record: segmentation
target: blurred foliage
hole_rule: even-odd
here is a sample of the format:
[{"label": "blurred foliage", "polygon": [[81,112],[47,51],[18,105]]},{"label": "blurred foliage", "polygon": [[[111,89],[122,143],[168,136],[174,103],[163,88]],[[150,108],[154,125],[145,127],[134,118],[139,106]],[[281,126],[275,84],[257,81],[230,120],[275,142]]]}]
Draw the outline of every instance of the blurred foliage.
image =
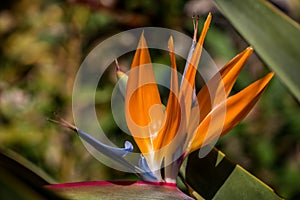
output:
[{"label": "blurred foliage", "polygon": [[[77,136],[62,128],[54,126],[44,119],[50,116],[52,111],[56,111],[69,121],[72,121],[72,89],[77,70],[84,58],[95,45],[112,35],[131,28],[147,26],[157,26],[174,29],[192,36],[193,31],[191,16],[196,13],[203,17],[210,11],[213,12],[213,22],[206,39],[205,48],[220,67],[238,52],[243,50],[247,44],[235,31],[225,17],[220,14],[210,0],[192,0],[188,1],[178,0],[170,1],[164,0],[159,2],[153,1],[88,0],[84,1],[43,0],[14,0],[1,3],[0,10],[0,146],[15,151],[40,167],[58,182],[66,182],[94,180],[136,178],[130,175],[110,169],[90,156]],[[300,199],[300,113],[299,104],[289,93],[283,84],[275,77],[256,107],[244,121],[218,142],[217,147],[235,162],[244,167],[273,188],[281,195],[288,199]],[[109,137],[118,144],[121,133],[114,123],[110,109],[110,96],[116,80],[113,64],[99,85],[97,104],[98,112],[102,114],[99,119]],[[264,74],[268,71],[256,56],[252,56],[240,76],[233,90],[238,91]],[[297,0],[275,1],[273,3],[293,18],[299,22],[300,5]],[[159,54],[154,60],[165,64],[169,63],[168,56]],[[119,60],[121,66],[130,66],[131,56],[125,57]]]}]

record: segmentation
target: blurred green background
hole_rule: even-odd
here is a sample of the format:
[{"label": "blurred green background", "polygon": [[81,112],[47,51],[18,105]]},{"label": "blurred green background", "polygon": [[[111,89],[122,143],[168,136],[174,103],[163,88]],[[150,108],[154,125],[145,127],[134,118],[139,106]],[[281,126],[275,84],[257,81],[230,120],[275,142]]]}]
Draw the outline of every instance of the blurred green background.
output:
[{"label": "blurred green background", "polygon": [[[192,36],[193,30],[191,16],[198,13],[202,19],[211,11],[214,17],[205,44],[205,48],[220,67],[236,54],[248,46],[210,0],[139,1],[131,0],[126,1],[116,0],[72,0],[68,1],[56,0],[14,0],[1,2],[0,8],[0,147],[15,151],[41,168],[58,182],[69,182],[95,180],[132,178],[132,176],[116,171],[105,166],[93,158],[86,150],[77,136],[64,128],[58,127],[46,121],[46,117],[51,117],[51,112],[56,111],[66,119],[72,122],[72,88],[76,73],[81,63],[90,50],[100,42],[117,33],[136,27],[153,26],[169,28],[185,33]],[[275,76],[259,102],[245,120],[218,142],[217,147],[227,154],[234,162],[238,163],[276,190],[279,194],[288,199],[300,199],[300,113],[299,104]],[[116,79],[113,64],[99,86],[96,102],[98,111],[102,115],[99,120],[109,137],[117,143],[120,136],[120,131],[114,122],[110,109],[110,98]],[[234,92],[239,91],[250,83],[266,74],[268,70],[254,54],[248,62],[241,74],[234,88]],[[291,0],[271,2],[295,20],[300,21],[300,4],[298,0]],[[169,63],[168,54],[157,54],[153,60],[165,64]],[[131,56],[121,59],[121,65],[130,66]]]}]

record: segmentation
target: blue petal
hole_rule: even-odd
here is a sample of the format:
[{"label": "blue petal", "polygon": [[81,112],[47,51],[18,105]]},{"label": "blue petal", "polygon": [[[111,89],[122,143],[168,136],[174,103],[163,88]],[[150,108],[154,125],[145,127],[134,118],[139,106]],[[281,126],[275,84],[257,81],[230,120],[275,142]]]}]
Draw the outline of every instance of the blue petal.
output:
[{"label": "blue petal", "polygon": [[141,174],[141,177],[144,181],[157,182],[157,179],[150,169],[145,158],[141,155],[141,158],[139,160],[139,167],[145,172]]},{"label": "blue petal", "polygon": [[125,142],[125,147],[123,148],[112,147],[104,144],[94,138],[88,134],[83,131],[79,130],[76,130],[77,133],[80,137],[82,139],[97,150],[98,151],[108,157],[121,164],[132,171],[138,173],[143,173],[143,170],[142,170],[136,166],[133,165],[123,158],[125,156],[130,152],[133,150],[133,145],[128,141]]},{"label": "blue petal", "polygon": [[128,152],[122,156],[125,157],[123,156],[127,155],[127,153],[129,153],[133,151],[133,146],[131,142],[127,141],[125,141],[124,148],[122,149],[126,152]]},{"label": "blue petal", "polygon": [[139,166],[136,166],[130,163],[126,160],[123,157],[127,155],[128,153],[133,151],[133,145],[128,141],[126,141],[123,148],[112,147],[102,143],[83,131],[79,130],[75,130],[80,137],[82,139],[101,153],[110,158],[129,169],[130,171],[135,172],[143,181],[157,182],[157,179],[151,171],[145,159],[142,155],[139,161]]},{"label": "blue petal", "polygon": [[188,70],[188,65],[190,64],[191,60],[193,54],[197,43],[196,41],[192,41],[192,44],[189,51],[187,60],[185,66],[184,71],[181,82],[181,86],[183,83],[183,81],[186,74],[187,68]]},{"label": "blue petal", "polygon": [[[180,87],[183,83],[183,81],[185,77],[188,67],[191,61],[192,56],[194,52],[195,48],[197,44],[197,42],[196,41],[192,41],[192,44],[189,51],[187,60],[185,65],[184,72],[182,77]],[[198,104],[196,94],[196,90],[194,87],[193,94],[193,98],[192,96],[193,100],[192,107],[196,106]]]}]

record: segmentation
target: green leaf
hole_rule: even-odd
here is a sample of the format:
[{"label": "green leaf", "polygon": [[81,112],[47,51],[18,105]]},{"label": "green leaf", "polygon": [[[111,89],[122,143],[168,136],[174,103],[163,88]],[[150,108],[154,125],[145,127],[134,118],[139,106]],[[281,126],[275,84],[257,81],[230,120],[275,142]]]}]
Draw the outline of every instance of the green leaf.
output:
[{"label": "green leaf", "polygon": [[157,183],[153,183],[138,181],[116,181],[112,182],[104,181],[96,181],[94,182],[81,182],[75,183],[59,184],[49,185],[48,188],[70,199],[79,200],[90,200],[95,199],[104,200],[102,199],[112,200],[119,199],[117,200],[126,199],[134,200],[137,199],[139,200],[144,199],[159,199],[163,200],[167,199],[182,200],[191,200],[193,199],[182,192],[174,185],[164,185]]},{"label": "green leaf", "polygon": [[205,157],[200,159],[197,152],[192,153],[188,158],[185,174],[185,178],[190,190],[194,196],[198,195],[198,199],[207,199],[220,200],[227,199],[250,200],[254,199],[267,200],[276,200],[281,199],[271,188],[252,175],[240,166],[227,159],[223,153],[215,149],[214,149]]},{"label": "green leaf", "polygon": [[0,156],[0,199],[3,200],[9,199],[10,200],[17,199],[15,200],[28,199],[28,200],[35,199],[54,199],[58,200],[62,198],[44,188],[44,185],[49,184],[46,177],[47,177],[43,172],[31,163],[18,155],[10,151],[5,150],[1,149]]},{"label": "green leaf", "polygon": [[269,2],[262,0],[214,0],[220,10],[238,31],[254,48],[263,61],[267,64],[269,68],[275,72],[281,80],[290,90],[300,102],[300,81],[299,77],[300,71],[300,29],[299,24],[294,21],[273,6]]}]

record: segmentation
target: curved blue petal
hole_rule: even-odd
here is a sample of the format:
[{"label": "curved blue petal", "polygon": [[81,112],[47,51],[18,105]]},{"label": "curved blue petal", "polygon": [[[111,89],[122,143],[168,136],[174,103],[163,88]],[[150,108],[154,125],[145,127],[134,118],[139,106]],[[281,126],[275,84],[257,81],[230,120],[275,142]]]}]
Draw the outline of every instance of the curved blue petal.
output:
[{"label": "curved blue petal", "polygon": [[124,148],[122,148],[125,152],[124,151],[125,155],[124,153],[123,158],[126,154],[127,156],[127,153],[129,153],[133,151],[133,146],[131,142],[127,141],[125,141]]},{"label": "curved blue petal", "polygon": [[122,148],[112,147],[102,143],[83,131],[79,130],[76,130],[77,133],[81,139],[82,139],[98,151],[108,157],[121,164],[132,171],[138,173],[143,173],[144,171],[138,167],[130,163],[126,160],[123,157],[133,150],[133,145],[128,141],[126,141],[124,145],[126,147]]},{"label": "curved blue petal", "polygon": [[78,136],[96,150],[109,158],[122,165],[128,169],[132,172],[136,173],[136,175],[140,177],[144,180],[151,181],[156,181],[155,177],[148,175],[144,175],[147,173],[152,174],[145,160],[140,160],[139,162],[142,167],[144,167],[144,169],[132,164],[125,159],[124,158],[127,154],[133,151],[133,146],[129,141],[125,141],[124,146],[124,148],[111,147],[111,146],[104,144],[83,131],[78,129],[77,127],[71,124],[62,118],[57,114],[53,112],[54,116],[59,120],[47,119],[52,122],[53,122],[70,129],[77,133]]},{"label": "curved blue petal", "polygon": [[144,172],[140,174],[142,179],[145,181],[153,182],[157,182],[157,179],[150,169],[145,158],[141,155],[141,158],[139,160],[139,166]]}]

